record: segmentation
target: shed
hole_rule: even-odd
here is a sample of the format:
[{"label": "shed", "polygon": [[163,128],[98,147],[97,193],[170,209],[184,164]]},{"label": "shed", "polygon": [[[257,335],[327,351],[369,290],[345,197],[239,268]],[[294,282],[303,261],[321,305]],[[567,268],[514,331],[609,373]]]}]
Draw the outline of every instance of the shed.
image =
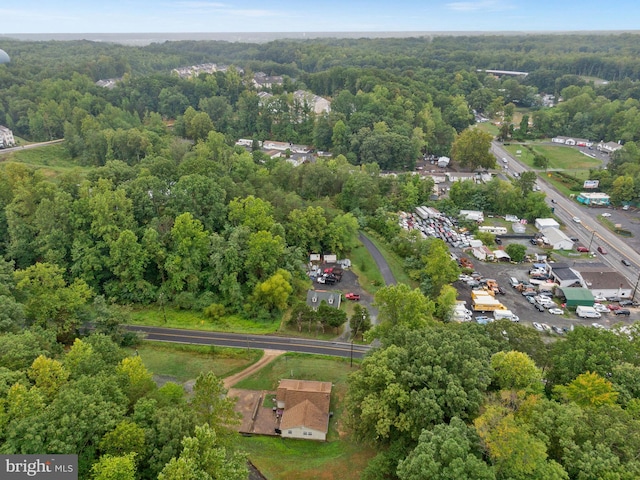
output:
[{"label": "shed", "polygon": [[568,307],[587,306],[592,306],[594,303],[594,297],[592,293],[588,289],[582,288],[578,288],[566,287],[559,289],[559,296],[565,297],[565,302]]}]

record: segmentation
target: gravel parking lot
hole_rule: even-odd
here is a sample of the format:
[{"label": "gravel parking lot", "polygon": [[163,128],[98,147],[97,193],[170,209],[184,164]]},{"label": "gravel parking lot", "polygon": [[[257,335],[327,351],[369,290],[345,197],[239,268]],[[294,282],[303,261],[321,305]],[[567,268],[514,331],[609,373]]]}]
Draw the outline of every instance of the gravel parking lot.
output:
[{"label": "gravel parking lot", "polygon": [[[496,298],[521,319],[521,323],[532,325],[533,322],[544,323],[562,328],[570,328],[575,325],[590,326],[595,321],[608,328],[618,323],[631,324],[639,319],[639,309],[630,307],[631,313],[630,317],[617,316],[612,313],[603,313],[601,319],[581,319],[573,312],[563,315],[554,315],[547,312],[539,312],[520,293],[509,285],[509,278],[514,277],[522,281],[527,281],[530,264],[515,265],[510,263],[483,263],[470,256],[474,266],[474,270],[479,273],[485,278],[494,278],[505,291],[505,295],[497,295]],[[459,293],[457,299],[467,301],[467,308],[471,309],[471,288],[466,283],[459,281],[453,284]],[[478,312],[473,316],[484,315],[492,317],[491,311],[484,314]],[[454,251],[458,255],[469,256],[459,251]]]}]

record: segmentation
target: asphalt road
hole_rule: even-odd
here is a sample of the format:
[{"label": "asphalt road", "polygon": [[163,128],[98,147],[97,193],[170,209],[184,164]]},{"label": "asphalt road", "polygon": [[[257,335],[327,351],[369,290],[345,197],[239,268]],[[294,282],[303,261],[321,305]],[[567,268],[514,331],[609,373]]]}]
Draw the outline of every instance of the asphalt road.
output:
[{"label": "asphalt road", "polygon": [[327,341],[299,338],[262,335],[252,335],[212,332],[145,326],[125,325],[126,330],[141,333],[146,340],[205,345],[211,345],[240,348],[269,349],[303,353],[325,355],[350,358],[352,354],[354,358],[362,358],[370,349],[370,345],[358,345],[345,342]]},{"label": "asphalt road", "polygon": [[[577,237],[584,246],[595,252],[598,246],[603,246],[608,253],[607,255],[597,254],[597,261],[607,264],[622,274],[633,288],[640,279],[640,255],[636,249],[630,247],[626,241],[607,229],[597,220],[597,216],[610,209],[591,208],[578,205],[574,200],[567,198],[556,190],[553,186],[545,181],[543,176],[539,176],[538,183],[542,192],[546,193],[550,207],[555,207],[554,214],[566,225],[566,233],[571,237]],[[528,170],[527,166],[523,165],[497,142],[492,142],[491,150],[497,158],[499,163],[503,166],[502,158],[508,158],[508,171],[521,173]],[[623,258],[629,260],[632,266],[626,267],[620,262]],[[573,217],[580,218],[580,223],[573,221]],[[552,199],[556,203],[551,203]]]},{"label": "asphalt road", "polygon": [[385,285],[394,285],[397,283],[395,278],[390,269],[388,264],[382,255],[374,244],[364,235],[360,232],[359,239],[367,249],[374,259],[384,279]]}]

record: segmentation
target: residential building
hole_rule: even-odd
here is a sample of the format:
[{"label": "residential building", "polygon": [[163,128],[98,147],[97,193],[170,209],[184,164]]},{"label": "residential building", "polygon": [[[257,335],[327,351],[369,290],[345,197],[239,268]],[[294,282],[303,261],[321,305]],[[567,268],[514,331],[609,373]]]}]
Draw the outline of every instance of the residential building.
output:
[{"label": "residential building", "polygon": [[600,142],[596,147],[598,151],[609,154],[614,152],[622,148],[622,145],[619,144],[615,142],[605,142],[607,143]]},{"label": "residential building", "polygon": [[256,89],[269,89],[276,85],[278,86],[283,85],[283,76],[269,76],[263,72],[256,72],[252,81],[253,84]]},{"label": "residential building", "polygon": [[330,291],[316,290],[308,290],[307,294],[306,303],[309,307],[316,311],[322,302],[325,301],[329,307],[332,307],[338,309],[340,308],[341,300],[341,292]]},{"label": "residential building", "polygon": [[305,103],[309,105],[313,110],[317,114],[329,113],[331,109],[331,102],[324,98],[313,94],[313,93],[301,90],[298,90],[293,93],[294,99],[298,100],[301,103]]},{"label": "residential building", "polygon": [[586,139],[575,138],[571,137],[558,136],[551,139],[553,143],[558,143],[570,146],[590,147],[594,143]]},{"label": "residential building", "polygon": [[15,146],[15,140],[12,132],[9,128],[0,125],[0,148],[7,148]]},{"label": "residential building", "polygon": [[282,437],[326,441],[330,416],[330,398],[332,387],[331,382],[324,382],[288,379],[282,379],[279,384],[276,395],[277,413],[281,418],[279,430]]}]

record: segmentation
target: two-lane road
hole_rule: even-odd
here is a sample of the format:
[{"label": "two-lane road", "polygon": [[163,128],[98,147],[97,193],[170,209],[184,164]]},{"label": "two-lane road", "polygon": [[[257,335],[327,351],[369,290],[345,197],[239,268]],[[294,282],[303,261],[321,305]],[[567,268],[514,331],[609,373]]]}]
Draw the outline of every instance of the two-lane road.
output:
[{"label": "two-lane road", "polygon": [[361,345],[344,342],[327,341],[290,337],[283,337],[264,335],[251,335],[202,331],[131,325],[125,325],[126,330],[141,333],[146,340],[205,345],[212,345],[238,348],[267,349],[350,358],[362,358],[370,349],[370,345]]}]

